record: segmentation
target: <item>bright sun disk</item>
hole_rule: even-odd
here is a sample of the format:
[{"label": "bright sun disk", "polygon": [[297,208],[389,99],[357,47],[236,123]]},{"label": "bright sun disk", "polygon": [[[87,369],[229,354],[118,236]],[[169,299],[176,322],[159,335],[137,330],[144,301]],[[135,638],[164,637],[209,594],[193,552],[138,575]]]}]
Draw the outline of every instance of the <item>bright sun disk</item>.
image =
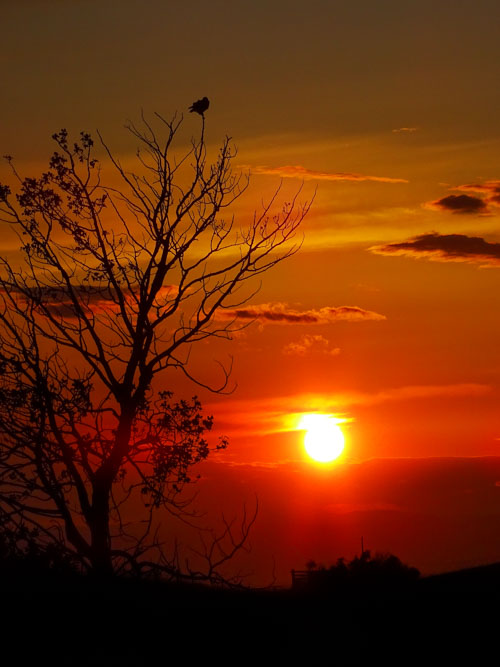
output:
[{"label": "bright sun disk", "polygon": [[330,415],[313,413],[304,415],[301,419],[298,425],[298,429],[307,431],[304,438],[304,446],[307,453],[314,460],[325,463],[337,459],[343,451],[345,442],[343,433],[338,424],[338,420]]}]

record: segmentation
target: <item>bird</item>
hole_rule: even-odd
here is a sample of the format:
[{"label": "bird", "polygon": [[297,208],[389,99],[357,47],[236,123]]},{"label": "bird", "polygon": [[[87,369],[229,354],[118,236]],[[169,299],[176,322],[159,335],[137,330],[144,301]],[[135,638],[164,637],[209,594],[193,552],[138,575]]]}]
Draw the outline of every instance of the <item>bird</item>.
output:
[{"label": "bird", "polygon": [[191,112],[195,112],[203,116],[205,111],[208,109],[209,105],[209,101],[207,97],[203,97],[202,99],[196,101],[189,107],[189,111]]}]

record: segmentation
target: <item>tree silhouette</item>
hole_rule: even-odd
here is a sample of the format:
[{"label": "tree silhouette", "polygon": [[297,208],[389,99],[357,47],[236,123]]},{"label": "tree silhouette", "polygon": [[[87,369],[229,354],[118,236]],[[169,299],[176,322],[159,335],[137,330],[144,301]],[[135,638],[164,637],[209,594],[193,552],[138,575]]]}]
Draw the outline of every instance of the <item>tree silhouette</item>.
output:
[{"label": "tree silhouette", "polygon": [[[199,400],[175,399],[171,388],[164,385],[166,371],[176,369],[198,384],[189,365],[189,346],[214,336],[229,339],[239,324],[223,316],[224,310],[245,302],[256,290],[250,282],[298,250],[294,236],[311,203],[287,202],[277,214],[272,212],[278,192],[248,224],[237,224],[233,216],[220,215],[246,190],[248,179],[231,171],[235,151],[227,136],[213,162],[208,161],[203,116],[200,134],[180,158],[173,147],[183,118],[166,119],[156,113],[153,124],[143,116],[141,124],[126,125],[138,144],[136,172],[126,169],[98,135],[115,175],[111,185],[105,185],[90,134],[83,132],[74,144],[64,129],[52,136],[57,145],[46,171],[37,177],[21,177],[9,155],[13,183],[0,185],[0,218],[20,240],[20,252],[0,261],[0,526],[10,543],[55,544],[82,567],[100,574],[132,571],[139,574],[154,568],[179,577],[179,561],[163,552],[155,531],[155,510],[163,508],[177,516],[188,510],[181,490],[190,481],[191,468],[227,441],[210,446],[205,436],[212,426],[212,417],[204,415]],[[203,571],[187,569],[186,577],[217,579],[217,568],[245,543],[251,521],[245,520],[236,538],[231,525],[203,551],[207,566]],[[141,498],[144,515],[135,527],[129,525],[129,511]],[[212,391],[225,391],[231,369],[222,367],[222,381]],[[160,550],[152,559],[151,547]]]}]

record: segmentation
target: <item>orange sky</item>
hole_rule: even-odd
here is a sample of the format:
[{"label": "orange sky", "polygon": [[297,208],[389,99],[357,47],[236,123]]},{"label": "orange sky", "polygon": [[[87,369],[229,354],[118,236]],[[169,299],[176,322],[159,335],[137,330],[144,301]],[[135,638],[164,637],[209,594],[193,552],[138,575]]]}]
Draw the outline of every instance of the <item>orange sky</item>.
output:
[{"label": "orange sky", "polygon": [[[3,102],[0,109],[0,152],[14,155],[26,173],[42,165],[51,151],[50,136],[58,128],[100,130],[124,160],[132,158],[134,148],[122,128],[125,119],[156,110],[168,116],[206,94],[212,102],[207,115],[207,140],[214,150],[229,133],[239,150],[234,166],[251,174],[250,188],[234,209],[243,221],[282,183],[283,201],[303,185],[301,200],[317,195],[303,226],[304,240],[300,252],[263,277],[262,287],[240,315],[255,322],[231,342],[209,341],[192,352],[193,367],[206,381],[218,378],[216,361],[234,357],[233,378],[238,388],[229,396],[210,395],[177,378],[169,379],[177,392],[198,393],[215,417],[217,432],[229,435],[232,443],[207,472],[206,488],[219,479],[206,505],[235,508],[259,492],[261,528],[256,528],[256,557],[261,580],[274,553],[282,580],[288,567],[301,567],[307,558],[330,560],[356,552],[362,532],[373,550],[391,550],[428,571],[500,558],[491,526],[475,537],[471,526],[484,516],[498,517],[497,461],[473,457],[500,456],[500,225],[499,6],[496,0],[313,1],[231,2],[105,1],[7,0],[2,4],[1,47]],[[317,410],[345,416],[346,448],[342,462],[321,470],[305,458],[299,433],[287,429],[288,415]],[[198,131],[199,119],[186,114],[182,141]],[[433,546],[433,534],[446,535],[441,552]],[[272,524],[285,515],[289,528]],[[415,460],[446,456],[437,463]],[[4,235],[4,253],[14,250]],[[320,500],[310,489],[321,489]]]}]

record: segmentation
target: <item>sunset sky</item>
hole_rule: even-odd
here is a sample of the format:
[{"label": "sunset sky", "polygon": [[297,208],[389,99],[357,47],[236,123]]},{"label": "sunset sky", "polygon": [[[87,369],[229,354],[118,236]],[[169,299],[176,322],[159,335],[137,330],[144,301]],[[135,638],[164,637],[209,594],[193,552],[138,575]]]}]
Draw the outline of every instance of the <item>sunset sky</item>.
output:
[{"label": "sunset sky", "polygon": [[[100,131],[123,161],[134,158],[135,145],[123,127],[125,121],[158,111],[167,117],[183,112],[182,141],[199,133],[201,118],[186,111],[191,102],[205,95],[211,100],[206,117],[206,142],[214,152],[228,134],[239,150],[233,168],[250,174],[250,187],[234,208],[235,215],[247,220],[281,186],[277,206],[300,190],[299,202],[315,198],[299,233],[300,251],[262,278],[262,287],[238,313],[245,327],[231,342],[207,341],[192,351],[192,366],[204,381],[218,382],[219,366],[233,356],[232,394],[213,395],[172,376],[171,388],[188,396],[197,393],[214,416],[216,433],[230,436],[230,447],[204,466],[199,501],[209,514],[235,515],[259,498],[259,514],[245,568],[255,571],[255,581],[287,584],[290,567],[301,568],[309,558],[327,564],[359,552],[361,535],[368,549],[393,552],[426,573],[500,560],[500,362],[500,6],[497,0],[314,0],[192,1],[144,0],[0,0],[1,69],[0,153],[13,155],[21,172],[38,174],[52,151],[50,135],[58,129]],[[341,418],[346,448],[337,463],[313,463],[304,452],[299,416],[313,411]],[[3,252],[16,253],[7,238]]]}]

